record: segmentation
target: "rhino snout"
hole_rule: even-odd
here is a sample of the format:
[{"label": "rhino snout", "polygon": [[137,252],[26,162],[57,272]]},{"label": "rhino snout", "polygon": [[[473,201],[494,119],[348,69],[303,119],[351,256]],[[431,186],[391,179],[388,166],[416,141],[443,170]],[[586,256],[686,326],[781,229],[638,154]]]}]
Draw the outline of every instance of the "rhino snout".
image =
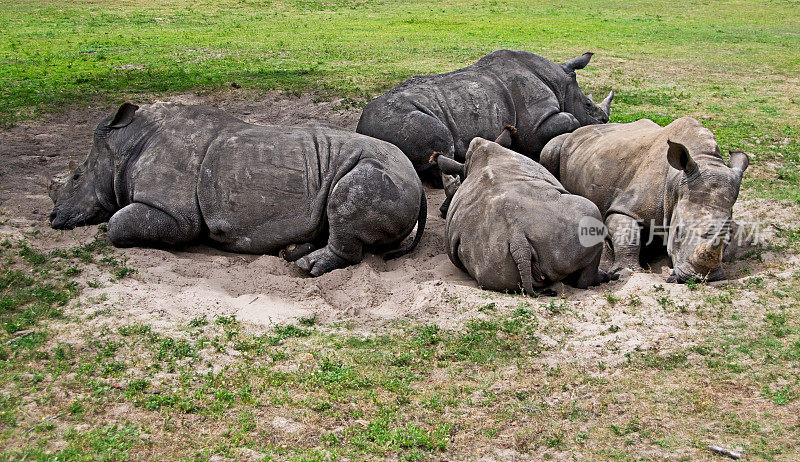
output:
[{"label": "rhino snout", "polygon": [[75,226],[69,224],[67,219],[60,215],[58,215],[56,211],[50,213],[50,224],[51,228],[56,229],[67,230],[74,229]]},{"label": "rhino snout", "polygon": [[678,266],[676,266],[670,274],[667,280],[670,283],[685,283],[690,280],[703,281],[711,282],[725,279],[726,275],[722,267],[718,267],[713,271],[706,273],[696,271]]},{"label": "rhino snout", "polygon": [[70,230],[76,228],[75,220],[70,220],[68,214],[63,213],[56,208],[55,207],[51,213],[50,212],[49,219],[51,228],[55,229],[64,230]]}]

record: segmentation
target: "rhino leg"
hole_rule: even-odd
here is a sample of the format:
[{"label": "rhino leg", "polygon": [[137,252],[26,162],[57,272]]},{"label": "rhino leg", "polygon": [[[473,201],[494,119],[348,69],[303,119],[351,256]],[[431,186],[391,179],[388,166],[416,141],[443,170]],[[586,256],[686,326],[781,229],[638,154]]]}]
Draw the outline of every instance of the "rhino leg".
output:
[{"label": "rhino leg", "polygon": [[539,161],[541,149],[552,139],[559,135],[571,132],[580,127],[580,123],[572,114],[565,112],[558,112],[545,119],[539,126],[534,129],[528,129],[525,127],[518,127],[518,137],[520,141],[520,146],[524,148],[523,152],[534,160]]},{"label": "rhino leg", "polygon": [[360,163],[340,179],[333,188],[328,198],[327,213],[330,231],[327,245],[297,260],[296,265],[313,276],[318,276],[330,271],[357,263],[362,260],[365,247],[389,245],[398,243],[412,230],[418,216],[420,199],[416,192],[403,185],[396,184],[391,175],[377,162],[369,160]]},{"label": "rhino leg", "polygon": [[639,257],[641,249],[640,234],[640,227],[637,221],[629,216],[616,213],[608,215],[605,222],[611,240],[614,260],[612,266],[611,274],[615,274],[627,269],[633,272],[642,271],[639,261]]},{"label": "rhino leg", "polygon": [[607,282],[611,279],[610,275],[599,269],[599,265],[601,258],[602,252],[598,251],[596,256],[589,265],[575,273],[574,286],[580,289],[584,289]]},{"label": "rhino leg", "polygon": [[438,183],[440,174],[437,166],[429,162],[431,155],[435,152],[443,152],[451,158],[455,150],[453,136],[443,122],[431,115],[418,111],[412,111],[404,120],[402,127],[392,134],[382,134],[381,138],[399,147],[409,157],[420,176]]},{"label": "rhino leg", "polygon": [[560,162],[561,152],[563,144],[571,133],[564,133],[550,140],[545,146],[541,152],[539,162],[542,165],[552,174],[558,179],[560,175]]},{"label": "rhino leg", "polygon": [[580,123],[574,115],[566,112],[559,112],[549,117],[541,124],[537,133],[542,141],[545,143],[555,137],[565,133],[570,133],[580,127]]},{"label": "rhino leg", "polygon": [[109,221],[107,234],[110,240],[116,247],[126,247],[142,245],[156,245],[160,244],[175,245],[187,243],[197,238],[200,233],[199,222],[176,218],[161,210],[143,203],[132,203],[116,212]]}]

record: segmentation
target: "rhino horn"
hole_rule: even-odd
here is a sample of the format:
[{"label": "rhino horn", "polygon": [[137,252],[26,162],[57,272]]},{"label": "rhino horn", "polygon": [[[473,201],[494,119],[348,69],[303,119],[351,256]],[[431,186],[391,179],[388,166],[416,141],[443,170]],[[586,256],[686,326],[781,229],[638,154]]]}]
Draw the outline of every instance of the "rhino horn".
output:
[{"label": "rhino horn", "polygon": [[569,74],[577,69],[582,69],[588,64],[590,60],[593,55],[590,51],[580,56],[572,59],[561,65],[564,71]]},{"label": "rhino horn", "polygon": [[57,182],[47,173],[42,173],[40,177],[43,185],[47,188],[48,195],[55,204],[58,186]]},{"label": "rhino horn", "polygon": [[703,243],[696,249],[695,253],[694,260],[698,266],[710,269],[716,269],[722,260],[723,251],[731,225],[728,219],[720,228],[711,240]]},{"label": "rhino horn", "polygon": [[614,91],[612,90],[611,90],[607,97],[597,106],[608,116],[610,116],[610,113],[611,103],[613,99],[614,95]]}]

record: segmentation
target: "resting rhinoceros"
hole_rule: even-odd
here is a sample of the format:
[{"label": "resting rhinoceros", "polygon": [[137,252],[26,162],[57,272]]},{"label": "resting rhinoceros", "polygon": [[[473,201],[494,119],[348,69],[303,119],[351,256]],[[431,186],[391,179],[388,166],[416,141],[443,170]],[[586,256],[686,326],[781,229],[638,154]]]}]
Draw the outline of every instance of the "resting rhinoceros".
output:
[{"label": "resting rhinoceros", "polygon": [[597,207],[585,198],[568,193],[551,173],[536,162],[496,143],[476,137],[470,144],[464,165],[444,156],[434,156],[443,173],[463,176],[464,180],[454,195],[447,216],[445,230],[447,251],[452,263],[466,271],[483,287],[499,291],[524,289],[529,294],[562,279],[582,289],[609,279],[598,267],[602,251],[602,240],[583,245],[579,235],[581,226],[587,219],[599,221],[601,216]]},{"label": "resting rhinoceros", "polygon": [[551,140],[541,153],[541,163],[552,172],[570,192],[584,196],[596,204],[603,214],[614,256],[613,272],[625,269],[640,270],[641,234],[663,238],[674,267],[669,282],[697,279],[719,280],[725,277],[721,264],[723,246],[730,232],[732,208],[737,198],[743,174],[749,163],[749,157],[743,152],[731,152],[729,165],[725,164],[713,134],[693,118],[680,118],[663,128],[647,119],[630,123],[585,127]]},{"label": "resting rhinoceros", "polygon": [[435,165],[427,162],[434,151],[464,161],[469,143],[476,137],[492,139],[508,124],[516,125],[518,132],[511,145],[512,149],[536,160],[543,146],[552,138],[585,125],[608,122],[612,93],[599,105],[583,94],[576,81],[575,70],[585,68],[593,54],[586,53],[563,64],[554,63],[538,55],[523,51],[500,50],[488,54],[472,65],[446,74],[413,77],[368,103],[362,113],[356,131],[395,144],[406,154],[420,173]]},{"label": "resting rhinoceros", "polygon": [[127,103],[97,126],[90,154],[61,187],[53,191],[54,208],[50,216],[52,228],[62,229],[109,220],[108,235],[114,246],[182,244],[202,238],[223,249],[237,252],[273,254],[285,249],[285,257],[314,276],[361,261],[365,247],[385,249],[399,244],[419,222],[413,244],[407,249],[388,256],[396,256],[411,250],[418,242],[425,225],[425,198],[419,178],[407,158],[391,144],[347,131],[325,127],[260,126],[248,124],[214,108],[166,103],[138,106]]}]

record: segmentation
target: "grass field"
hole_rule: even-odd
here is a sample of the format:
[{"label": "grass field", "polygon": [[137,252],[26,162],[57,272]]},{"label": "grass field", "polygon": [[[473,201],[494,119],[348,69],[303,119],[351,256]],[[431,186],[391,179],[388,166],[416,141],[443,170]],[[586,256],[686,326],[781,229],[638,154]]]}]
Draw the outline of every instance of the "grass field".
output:
[{"label": "grass field", "polygon": [[[630,354],[621,366],[548,364],[547,356],[573,334],[559,320],[582,315],[570,299],[545,303],[522,297],[512,312],[495,311],[493,302],[480,307],[484,316],[454,330],[403,322],[367,336],[354,325],[320,325],[312,318],[258,333],[232,318],[199,318],[166,331],[149,324],[130,323],[96,332],[80,328],[88,319],[111,315],[93,307],[101,301],[81,297],[80,273],[99,270],[111,284],[137,271],[101,240],[46,253],[34,247],[35,235],[19,241],[0,239],[0,460],[76,460],[262,458],[269,460],[470,459],[490,447],[501,451],[497,459],[528,456],[533,459],[715,459],[705,446],[718,443],[742,449],[749,460],[798,460],[800,450],[800,227],[781,226],[774,239],[750,259],[767,270],[732,286],[691,285],[681,300],[655,285],[646,295],[624,298],[604,293],[606,305],[635,312],[648,304],[691,322],[696,336],[688,346]],[[412,75],[443,72],[461,67],[498,48],[525,49],[559,61],[593,50],[592,64],[578,75],[585,93],[603,94],[615,89],[612,122],[648,117],[663,124],[683,115],[695,116],[716,133],[721,149],[743,149],[753,156],[740,197],[755,204],[776,204],[796,223],[800,199],[800,1],[531,2],[527,1],[201,1],[0,1],[0,123],[5,127],[71,107],[147,99],[183,92],[216,92],[236,84],[246,91],[314,92],[317,98],[343,97],[356,106]]]}]

